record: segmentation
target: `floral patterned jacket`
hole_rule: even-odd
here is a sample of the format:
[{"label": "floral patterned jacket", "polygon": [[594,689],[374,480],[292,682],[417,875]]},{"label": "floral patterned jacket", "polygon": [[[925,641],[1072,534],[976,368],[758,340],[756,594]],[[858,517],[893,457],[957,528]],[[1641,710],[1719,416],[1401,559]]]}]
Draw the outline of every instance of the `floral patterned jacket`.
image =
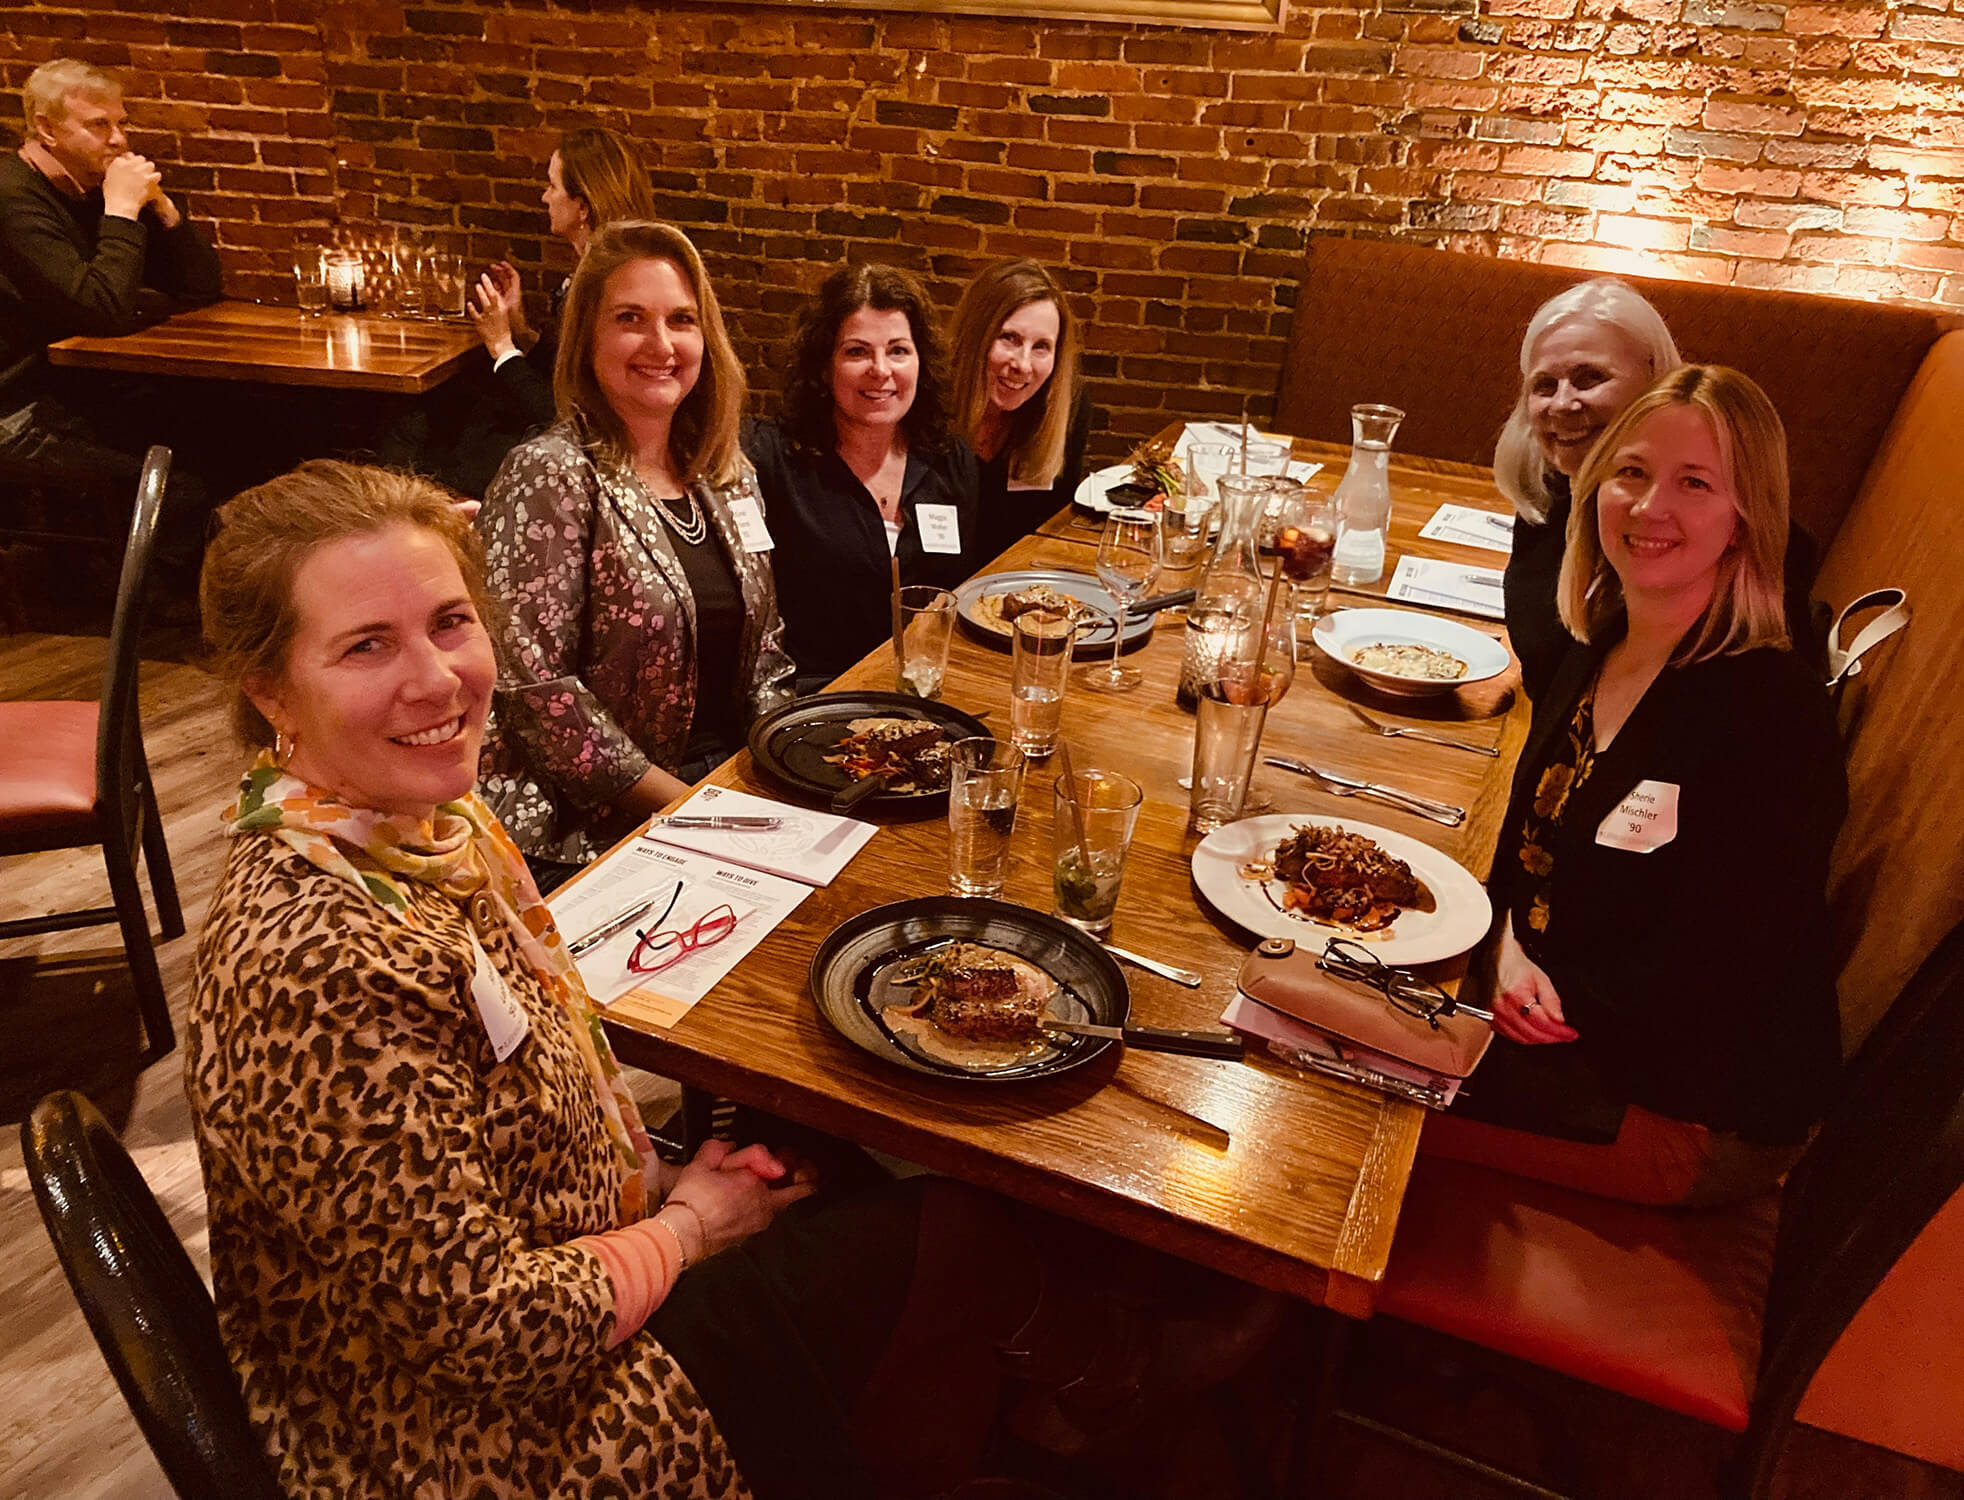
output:
[{"label": "floral patterned jacket", "polygon": [[[476,522],[487,549],[487,586],[508,612],[501,644],[500,684],[481,765],[480,792],[525,854],[568,862],[586,862],[625,831],[611,804],[653,765],[676,770],[689,739],[697,702],[694,599],[655,501],[634,473],[597,456],[567,421],[514,449],[492,484]],[[731,512],[731,503],[746,497],[763,506],[748,460],[737,482],[723,488],[700,482],[693,488],[733,564],[745,607],[738,680],[745,685],[744,719],[770,710],[786,697],[793,664],[783,648],[770,554],[746,551]]]}]

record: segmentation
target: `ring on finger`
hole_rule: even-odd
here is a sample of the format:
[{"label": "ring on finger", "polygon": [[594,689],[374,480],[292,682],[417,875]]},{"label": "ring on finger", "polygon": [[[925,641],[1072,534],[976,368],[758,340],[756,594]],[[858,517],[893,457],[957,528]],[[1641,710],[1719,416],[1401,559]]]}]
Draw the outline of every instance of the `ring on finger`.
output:
[{"label": "ring on finger", "polygon": [[1530,1001],[1522,1003],[1519,1007],[1520,1013],[1523,1017],[1529,1016],[1540,1005],[1538,999],[1531,999]]}]

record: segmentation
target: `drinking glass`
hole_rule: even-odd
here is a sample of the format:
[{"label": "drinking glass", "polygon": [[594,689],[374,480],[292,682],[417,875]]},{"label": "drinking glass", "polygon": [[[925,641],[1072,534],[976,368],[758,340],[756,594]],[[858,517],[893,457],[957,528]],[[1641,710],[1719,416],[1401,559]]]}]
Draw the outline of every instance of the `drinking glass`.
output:
[{"label": "drinking glass", "polygon": [[325,313],[329,299],[326,268],[322,246],[308,245],[296,249],[293,265],[296,289],[296,302],[304,317],[317,317]]},{"label": "drinking glass", "polygon": [[1277,534],[1277,550],[1290,574],[1299,631],[1311,630],[1327,606],[1338,521],[1334,505],[1329,496],[1306,489],[1280,513]]},{"label": "drinking glass", "polygon": [[1059,732],[1064,695],[1069,682],[1075,621],[1060,611],[1030,610],[1016,616],[1012,623],[1012,669],[1010,715],[1012,743],[1032,760],[1044,760],[1054,751]]},{"label": "drinking glass", "polygon": [[1251,438],[1246,447],[1245,468],[1237,456],[1236,467],[1250,477],[1285,476],[1292,449],[1289,442]]},{"label": "drinking glass", "polygon": [[1208,834],[1243,815],[1269,703],[1265,696],[1236,702],[1229,682],[1217,681],[1204,684],[1198,700],[1191,782],[1189,833]]},{"label": "drinking glass", "polygon": [[406,319],[423,319],[428,301],[430,252],[412,243],[406,246],[399,254],[400,283],[398,293],[399,314]]},{"label": "drinking glass", "polygon": [[959,740],[950,749],[951,776],[949,793],[950,863],[950,893],[968,897],[995,897],[1001,895],[1005,879],[1007,859],[1025,767],[1025,756],[1010,743],[984,736]]},{"label": "drinking glass", "polygon": [[431,293],[429,303],[431,315],[440,318],[462,319],[466,314],[467,283],[464,258],[461,254],[441,252],[431,256]]},{"label": "drinking glass", "polygon": [[1169,497],[1164,508],[1162,526],[1165,536],[1165,576],[1161,579],[1167,588],[1181,588],[1193,583],[1198,570],[1205,561],[1217,504],[1216,500],[1200,490],[1190,481],[1185,496],[1177,498]]},{"label": "drinking glass", "polygon": [[1220,443],[1197,444],[1188,446],[1186,467],[1189,499],[1198,493],[1213,501],[1218,499],[1217,486],[1218,480],[1229,472],[1237,453],[1236,446]]},{"label": "drinking glass", "polygon": [[896,691],[927,699],[940,699],[955,616],[955,599],[949,591],[930,586],[903,586],[898,597],[902,624],[902,654],[897,666]]},{"label": "drinking glass", "polygon": [[1122,665],[1125,632],[1131,605],[1144,596],[1158,575],[1163,559],[1164,538],[1160,512],[1129,508],[1112,510],[1106,518],[1097,556],[1097,574],[1102,584],[1120,602],[1111,662],[1083,673],[1084,686],[1094,691],[1121,692],[1134,690],[1142,680],[1139,670]]},{"label": "drinking glass", "polygon": [[1112,771],[1088,769],[1071,778],[1060,776],[1054,781],[1053,856],[1053,911],[1063,919],[1098,937],[1109,933],[1123,877],[1126,858],[1144,793],[1136,781]]}]

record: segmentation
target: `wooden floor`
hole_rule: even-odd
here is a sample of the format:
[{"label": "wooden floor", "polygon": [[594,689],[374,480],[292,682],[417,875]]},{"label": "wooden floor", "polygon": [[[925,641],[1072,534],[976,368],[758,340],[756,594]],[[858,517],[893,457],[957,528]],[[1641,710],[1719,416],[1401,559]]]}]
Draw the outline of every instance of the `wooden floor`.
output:
[{"label": "wooden floor", "polygon": [[[181,1051],[133,1076],[139,1044],[133,1003],[109,928],[0,947],[0,1098],[7,1126],[0,1138],[0,1436],[0,1496],[55,1500],[168,1500],[170,1492],[106,1369],[50,1252],[27,1186],[13,1122],[49,1087],[81,1087],[110,1115],[195,1261],[205,1262],[204,1206],[180,1075]],[[1592,1493],[1651,1497],[1709,1494],[1708,1433],[1559,1379],[1488,1371],[1421,1341],[1417,1349],[1393,1348],[1367,1373],[1407,1417],[1423,1409],[1476,1437],[1500,1435],[1502,1456],[1539,1468],[1550,1425],[1561,1434],[1563,1477],[1587,1476]],[[191,934],[160,948],[164,975],[181,1017],[198,926],[225,849],[219,821],[242,761],[227,731],[222,695],[207,674],[185,661],[189,641],[161,634],[141,679],[145,734]],[[1964,1477],[1809,1429],[1791,1443],[1778,1491],[1793,1500],[1964,1500]],[[1482,1496],[1485,1488],[1368,1442],[1344,1439],[1320,1463],[1320,1493],[1354,1499]],[[0,698],[92,697],[105,647],[99,636],[19,634],[0,637]],[[107,900],[99,855],[84,853],[8,860],[0,877],[0,912],[12,916]],[[1189,1497],[1215,1491],[1211,1484],[1180,1491]]]}]

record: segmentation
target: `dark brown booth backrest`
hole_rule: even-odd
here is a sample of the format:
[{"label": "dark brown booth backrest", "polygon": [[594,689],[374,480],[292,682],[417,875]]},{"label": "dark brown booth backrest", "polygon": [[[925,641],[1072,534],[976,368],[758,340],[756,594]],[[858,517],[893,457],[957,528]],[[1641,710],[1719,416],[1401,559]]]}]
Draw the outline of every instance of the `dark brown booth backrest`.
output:
[{"label": "dark brown booth backrest", "polygon": [[[1406,411],[1395,447],[1416,455],[1486,464],[1519,387],[1519,347],[1528,320],[1544,300],[1593,274],[1573,268],[1458,254],[1375,241],[1320,236],[1307,250],[1277,408],[1277,424],[1284,432],[1348,443],[1350,406],[1359,402],[1387,402]],[[1789,435],[1795,518],[1824,548],[1837,532],[1905,389],[1930,345],[1959,319],[1940,313],[1828,297],[1637,277],[1624,278],[1658,307],[1687,361],[1735,365],[1761,384],[1782,414]]]},{"label": "dark brown booth backrest", "polygon": [[[1934,346],[1912,384],[1841,532],[1823,559],[1814,592],[1837,611],[1870,590],[1891,585],[1905,589],[1912,618],[1906,627],[1863,658],[1863,672],[1848,683],[1841,705],[1850,790],[1849,812],[1834,852],[1829,890],[1846,1044],[1852,1050],[1943,936],[1964,917],[1964,331],[1949,333]],[[1844,648],[1857,631],[1844,630]]]}]

